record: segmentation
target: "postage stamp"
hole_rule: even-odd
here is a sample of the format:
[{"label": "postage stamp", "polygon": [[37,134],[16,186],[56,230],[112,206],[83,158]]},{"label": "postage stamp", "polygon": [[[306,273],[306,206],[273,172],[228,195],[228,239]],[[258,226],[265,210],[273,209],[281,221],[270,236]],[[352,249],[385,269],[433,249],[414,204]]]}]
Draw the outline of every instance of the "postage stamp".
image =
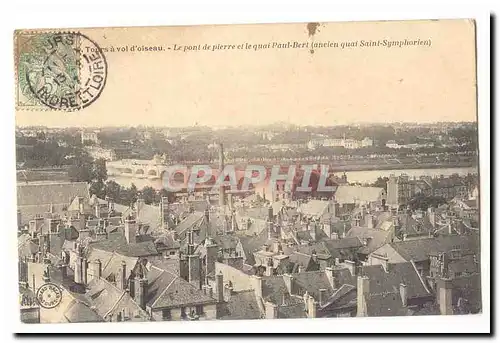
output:
[{"label": "postage stamp", "polygon": [[16,57],[16,105],[19,110],[51,110],[76,111],[85,108],[98,99],[105,86],[108,68],[106,59],[100,47],[88,37],[78,32],[23,32],[16,32],[15,39]]}]

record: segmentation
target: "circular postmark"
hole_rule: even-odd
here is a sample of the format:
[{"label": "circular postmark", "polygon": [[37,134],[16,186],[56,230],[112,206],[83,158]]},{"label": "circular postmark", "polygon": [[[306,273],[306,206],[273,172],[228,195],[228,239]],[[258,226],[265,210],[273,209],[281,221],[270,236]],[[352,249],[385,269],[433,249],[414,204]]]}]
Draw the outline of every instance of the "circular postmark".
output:
[{"label": "circular postmark", "polygon": [[26,40],[20,51],[18,64],[19,90],[26,102],[36,105],[41,105],[57,110],[73,111],[82,109],[90,105],[101,95],[106,82],[108,66],[102,50],[96,43],[86,36],[80,33],[51,33],[34,34]]},{"label": "circular postmark", "polygon": [[48,309],[53,308],[60,304],[62,297],[62,292],[60,288],[56,285],[52,283],[46,283],[40,287],[37,292],[36,297],[40,306]]}]

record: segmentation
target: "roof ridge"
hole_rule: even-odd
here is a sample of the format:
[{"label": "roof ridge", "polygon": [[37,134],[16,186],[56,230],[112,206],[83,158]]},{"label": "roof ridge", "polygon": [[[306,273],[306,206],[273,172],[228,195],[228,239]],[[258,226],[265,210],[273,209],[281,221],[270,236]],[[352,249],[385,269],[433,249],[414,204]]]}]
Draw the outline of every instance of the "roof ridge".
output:
[{"label": "roof ridge", "polygon": [[414,262],[412,261],[414,260],[410,260],[410,262],[414,269],[418,277],[427,293],[431,294],[430,293],[430,292],[426,285],[425,284],[423,279],[419,273],[417,268]]},{"label": "roof ridge", "polygon": [[[163,295],[173,283],[177,278],[181,278],[175,274],[169,273],[175,276],[174,278],[160,294],[155,301],[151,306],[151,309],[154,306]],[[160,276],[167,271],[164,270],[163,271],[160,275]]]},{"label": "roof ridge", "polygon": [[119,298],[118,299],[110,309],[108,312],[106,312],[105,316],[103,317],[105,317],[110,314],[110,312],[114,310],[117,306],[120,301],[124,296],[126,292],[127,291],[122,291],[122,292]]}]

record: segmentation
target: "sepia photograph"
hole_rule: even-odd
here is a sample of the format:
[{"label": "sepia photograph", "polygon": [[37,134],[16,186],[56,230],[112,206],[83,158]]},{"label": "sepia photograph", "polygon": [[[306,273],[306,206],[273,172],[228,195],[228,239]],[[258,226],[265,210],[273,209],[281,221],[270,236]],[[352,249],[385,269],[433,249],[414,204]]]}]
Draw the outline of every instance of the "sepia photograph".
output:
[{"label": "sepia photograph", "polygon": [[440,316],[477,316],[483,312],[481,240],[485,229],[481,220],[479,150],[475,19],[464,19],[172,26],[33,29],[16,29],[13,39],[15,66],[15,139],[17,206],[17,252],[19,317],[22,324],[202,321],[327,319],[332,322],[361,317]]}]

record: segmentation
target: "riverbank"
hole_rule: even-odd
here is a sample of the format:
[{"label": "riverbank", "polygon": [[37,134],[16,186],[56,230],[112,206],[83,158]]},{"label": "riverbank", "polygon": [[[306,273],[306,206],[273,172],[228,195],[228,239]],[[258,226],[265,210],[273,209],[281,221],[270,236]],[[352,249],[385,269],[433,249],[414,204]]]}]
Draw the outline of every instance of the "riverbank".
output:
[{"label": "riverbank", "polygon": [[476,168],[478,167],[477,163],[473,163],[469,161],[460,161],[462,162],[446,163],[424,163],[416,164],[418,163],[410,164],[374,164],[368,165],[364,164],[360,165],[355,165],[331,166],[330,171],[334,173],[342,172],[357,171],[369,171],[386,170],[425,169],[437,169],[460,168]]}]

